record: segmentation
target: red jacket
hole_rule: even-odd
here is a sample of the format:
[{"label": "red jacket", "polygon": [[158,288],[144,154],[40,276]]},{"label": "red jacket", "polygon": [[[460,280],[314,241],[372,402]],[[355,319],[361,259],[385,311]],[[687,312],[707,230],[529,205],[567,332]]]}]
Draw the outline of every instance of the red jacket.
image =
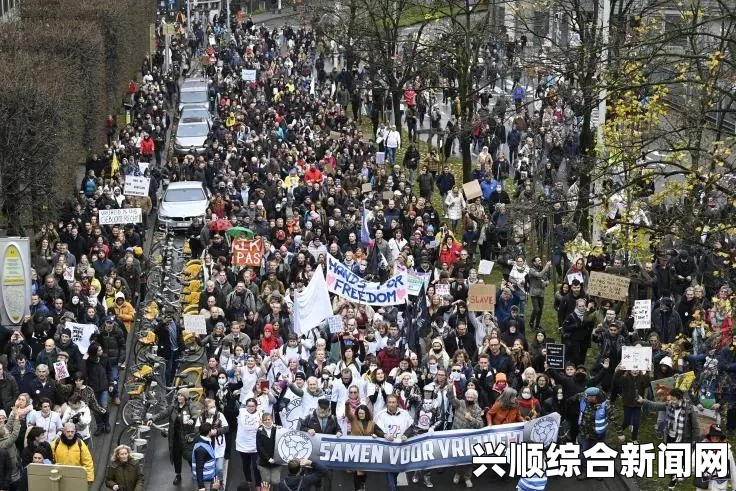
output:
[{"label": "red jacket", "polygon": [[378,364],[384,373],[388,373],[394,368],[398,366],[400,360],[400,356],[399,349],[395,350],[394,355],[390,354],[386,348],[384,348],[377,353],[377,358]]},{"label": "red jacket", "polygon": [[142,139],[140,144],[141,154],[146,155],[151,155],[154,153],[155,145],[153,139],[149,137],[148,139]]},{"label": "red jacket", "polygon": [[323,179],[323,176],[320,170],[315,167],[310,167],[305,174],[304,179],[306,183],[310,183],[317,182],[321,183]]}]

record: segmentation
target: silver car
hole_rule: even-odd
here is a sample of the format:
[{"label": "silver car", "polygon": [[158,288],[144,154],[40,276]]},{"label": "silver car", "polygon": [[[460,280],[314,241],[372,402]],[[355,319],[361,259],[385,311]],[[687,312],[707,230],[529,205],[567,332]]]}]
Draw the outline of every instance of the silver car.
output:
[{"label": "silver car", "polygon": [[208,109],[199,108],[195,107],[185,107],[181,113],[180,120],[189,119],[205,119],[211,127],[213,121],[212,116]]},{"label": "silver car", "polygon": [[170,229],[184,229],[190,227],[196,218],[204,218],[207,209],[209,205],[210,195],[209,191],[202,182],[194,181],[183,181],[181,182],[173,182],[169,184],[164,194],[159,207],[158,216],[159,222],[166,225]]},{"label": "silver car", "polygon": [[209,93],[206,84],[202,85],[197,85],[180,89],[179,97],[179,106],[178,106],[180,113],[184,108],[193,107],[207,109],[209,109]]},{"label": "silver car", "polygon": [[199,152],[201,152],[205,150],[210,130],[210,124],[206,118],[202,117],[189,117],[180,119],[175,135],[174,146],[175,152],[181,155],[186,154],[193,150]]}]

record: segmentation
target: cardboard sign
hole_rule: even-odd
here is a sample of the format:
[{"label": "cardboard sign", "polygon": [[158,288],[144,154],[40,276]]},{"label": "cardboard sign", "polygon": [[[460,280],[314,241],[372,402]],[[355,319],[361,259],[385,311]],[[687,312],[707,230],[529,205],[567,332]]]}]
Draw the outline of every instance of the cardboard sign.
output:
[{"label": "cardboard sign", "polygon": [[98,220],[100,225],[132,224],[141,223],[142,221],[142,213],[141,208],[128,208],[124,209],[99,210],[99,215]]},{"label": "cardboard sign", "polygon": [[148,196],[150,184],[150,178],[148,178],[139,176],[125,175],[124,194],[126,196],[138,196],[143,197]]},{"label": "cardboard sign", "polygon": [[625,370],[637,370],[647,372],[652,369],[652,348],[648,346],[622,346],[620,369]]},{"label": "cardboard sign", "polygon": [[66,363],[63,361],[58,361],[53,363],[53,366],[56,380],[62,380],[70,377],[67,367]]},{"label": "cardboard sign", "polygon": [[479,264],[478,270],[478,274],[481,275],[491,275],[494,264],[494,261],[485,260],[481,260]]},{"label": "cardboard sign", "polygon": [[335,315],[327,318],[329,329],[331,334],[340,334],[343,330],[343,319],[341,315]]},{"label": "cardboard sign", "polygon": [[445,296],[449,296],[450,294],[450,284],[437,283],[433,286],[435,286],[435,293],[443,297]]},{"label": "cardboard sign", "polygon": [[254,69],[243,69],[241,73],[241,78],[242,76],[243,81],[255,81],[256,79],[256,72],[258,72]]},{"label": "cardboard sign", "polygon": [[628,298],[628,294],[630,279],[615,275],[598,272],[591,272],[587,292],[589,295],[611,300],[624,301]]},{"label": "cardboard sign", "polygon": [[392,191],[388,190],[389,191],[384,191],[382,195],[382,199],[386,201],[393,199],[394,195],[394,194]]},{"label": "cardboard sign", "polygon": [[547,351],[546,359],[548,367],[552,369],[564,370],[565,362],[565,345],[557,343],[546,343],[546,353]]},{"label": "cardboard sign", "polygon": [[342,137],[342,133],[335,131],[330,131],[329,138],[333,140],[338,140]]},{"label": "cardboard sign", "polygon": [[463,184],[463,191],[465,195],[466,200],[471,200],[482,196],[482,191],[478,180],[474,180],[467,183]]},{"label": "cardboard sign", "polygon": [[636,300],[632,310],[632,315],[634,319],[634,329],[651,329],[651,299],[646,299],[644,300]]},{"label": "cardboard sign", "polygon": [[370,193],[372,190],[372,185],[369,183],[363,183],[361,187],[361,192],[364,193]]},{"label": "cardboard sign", "polygon": [[376,152],[375,159],[376,164],[384,164],[385,162],[385,152]]},{"label": "cardboard sign", "polygon": [[243,267],[250,266],[260,268],[263,256],[263,243],[260,238],[249,240],[243,238],[233,239],[232,246],[232,264]]},{"label": "cardboard sign", "polygon": [[468,311],[481,312],[492,311],[495,304],[495,298],[496,294],[495,289],[495,285],[490,284],[474,284],[469,286],[468,297]]},{"label": "cardboard sign", "polygon": [[184,325],[184,330],[196,333],[196,334],[205,335],[207,334],[206,319],[204,315],[183,315]]}]

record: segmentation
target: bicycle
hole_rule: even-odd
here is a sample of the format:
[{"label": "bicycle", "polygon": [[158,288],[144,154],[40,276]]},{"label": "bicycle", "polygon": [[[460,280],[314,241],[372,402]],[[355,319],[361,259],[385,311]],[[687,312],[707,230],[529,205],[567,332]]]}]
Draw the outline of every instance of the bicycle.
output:
[{"label": "bicycle", "polygon": [[[176,395],[180,389],[184,388],[188,389],[190,401],[200,402],[204,396],[204,388],[189,385],[168,387],[159,386],[157,380],[150,380],[146,389],[146,382],[137,382],[126,384],[126,391],[132,397],[139,393],[138,398],[128,398],[121,411],[123,422],[128,426],[150,420],[156,422],[161,421],[168,413],[168,408],[174,403]],[[143,388],[139,388],[142,383]]]}]

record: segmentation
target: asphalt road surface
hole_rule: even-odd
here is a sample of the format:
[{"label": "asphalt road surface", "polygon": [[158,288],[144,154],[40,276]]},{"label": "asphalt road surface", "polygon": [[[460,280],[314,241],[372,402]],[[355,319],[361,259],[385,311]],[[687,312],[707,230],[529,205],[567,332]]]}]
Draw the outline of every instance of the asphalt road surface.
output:
[{"label": "asphalt road surface", "polygon": [[[146,455],[146,489],[158,491],[167,490],[192,490],[196,485],[192,483],[190,466],[183,464],[182,483],[178,486],[173,486],[174,472],[169,460],[166,439],[158,434],[153,434],[149,443],[149,449]],[[622,491],[627,488],[617,479],[576,481],[576,479],[552,478],[547,487],[547,491]],[[474,479],[474,489],[501,491],[514,491],[517,479],[504,480],[492,476],[488,470],[486,475]],[[235,491],[245,480],[239,456],[234,455],[227,468],[226,491]],[[432,480],[435,489],[466,489],[463,483],[456,485],[452,483],[453,473],[452,469],[434,470]],[[352,474],[344,471],[333,471],[332,490],[350,491],[354,490]],[[388,489],[384,473],[370,473],[366,485],[367,491],[384,491]],[[412,485],[410,476],[408,476],[408,485],[399,489],[408,490],[428,489],[421,483]],[[282,472],[286,472],[285,467]]]}]

